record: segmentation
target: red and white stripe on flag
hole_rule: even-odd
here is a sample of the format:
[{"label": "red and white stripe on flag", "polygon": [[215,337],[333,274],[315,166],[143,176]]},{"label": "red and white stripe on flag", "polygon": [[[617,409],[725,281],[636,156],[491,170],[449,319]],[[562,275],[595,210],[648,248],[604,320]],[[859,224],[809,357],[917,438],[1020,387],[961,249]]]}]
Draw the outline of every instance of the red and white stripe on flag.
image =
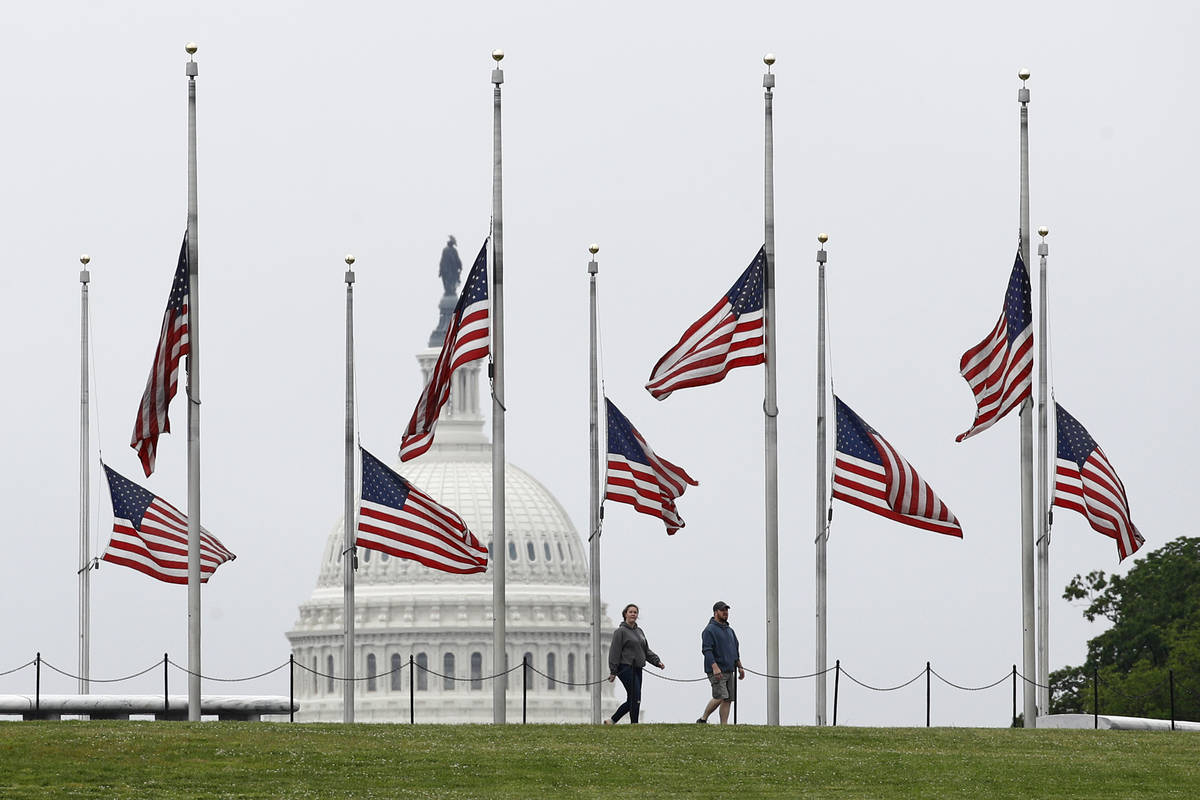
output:
[{"label": "red and white stripe on flag", "polygon": [[884,462],[882,466],[839,451],[835,455],[833,497],[904,524],[947,535],[962,537],[962,529],[956,518],[906,460],[880,436],[872,435]]},{"label": "red and white stripe on flag", "polygon": [[972,391],[977,405],[977,412],[971,427],[955,439],[961,441],[989,428],[1031,396],[1033,355],[1033,332],[1029,277],[1021,255],[1018,251],[1005,296],[1004,308],[996,325],[984,340],[964,353],[960,361],[960,372]]},{"label": "red and white stripe on flag", "polygon": [[[175,584],[188,584],[188,521],[185,515],[165,501],[156,497],[147,508],[139,529],[126,519],[115,518],[112,537],[102,557],[104,561],[129,567],[162,581]],[[202,530],[200,553],[201,583],[205,583],[220,564],[236,559],[234,554],[206,531]]]},{"label": "red and white stripe on flag", "polygon": [[[685,525],[677,510],[675,499],[683,493],[685,486],[677,477],[668,478],[653,468],[611,452],[608,454],[605,498],[631,505],[639,512],[662,518],[669,535],[673,534]],[[695,486],[695,481],[687,480]]]},{"label": "red and white stripe on flag", "polygon": [[1094,530],[1116,540],[1120,560],[1123,560],[1141,547],[1145,541],[1131,520],[1128,501],[1123,484],[1101,449],[1097,446],[1084,463],[1082,472],[1074,461],[1061,458],[1056,459],[1056,472],[1054,505],[1076,511],[1085,517]]},{"label": "red and white stripe on flag", "polygon": [[449,399],[453,374],[460,366],[489,355],[490,342],[489,317],[490,306],[486,260],[488,243],[486,239],[465,282],[447,329],[440,353],[403,436],[400,451],[400,461],[407,461],[422,455],[432,446],[437,422],[442,408]]},{"label": "red and white stripe on flag", "polygon": [[170,432],[168,413],[169,404],[177,392],[179,361],[190,352],[188,321],[189,275],[188,238],[185,234],[162,323],[151,371],[137,413],[131,446],[137,452],[146,476],[151,475],[155,467],[157,444],[160,434]]},{"label": "red and white stripe on flag", "polygon": [[766,356],[765,345],[764,278],[766,258],[765,244],[728,292],[705,314],[685,331],[678,342],[663,355],[653,368],[646,387],[653,397],[662,401],[675,390],[719,382],[734,368],[765,363]]},{"label": "red and white stripe on flag", "polygon": [[443,506],[409,483],[407,498],[401,509],[365,499],[361,501],[356,545],[383,552],[395,557],[414,560],[428,567],[446,572],[464,574],[484,572],[487,567],[487,549],[479,543],[458,514]]}]

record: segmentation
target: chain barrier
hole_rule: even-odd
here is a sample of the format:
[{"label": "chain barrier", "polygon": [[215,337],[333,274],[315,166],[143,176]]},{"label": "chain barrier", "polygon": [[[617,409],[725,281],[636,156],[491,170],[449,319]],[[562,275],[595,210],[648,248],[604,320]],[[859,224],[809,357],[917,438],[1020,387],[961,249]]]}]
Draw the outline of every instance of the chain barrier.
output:
[{"label": "chain barrier", "polygon": [[1011,671],[1007,672],[999,679],[992,683],[978,687],[970,687],[959,685],[951,681],[940,675],[937,671],[930,668],[930,673],[936,677],[944,683],[956,689],[967,691],[980,691],[992,688],[1011,679],[1012,675]]},{"label": "chain barrier", "polygon": [[1137,695],[1130,695],[1101,680],[1099,684],[1101,688],[1126,700],[1137,702],[1141,702],[1155,695],[1167,691],[1167,686],[1165,685],[1153,688],[1147,692]]},{"label": "chain barrier", "polygon": [[[504,678],[519,670],[526,670],[527,689],[532,687],[532,674],[546,679],[550,685],[589,688],[608,682],[606,677],[591,681],[573,681],[559,679],[523,660],[508,669],[498,673],[474,677],[445,674],[410,661],[386,672],[349,678],[326,673],[290,658],[277,666],[252,676],[227,678],[199,675],[202,680],[226,683],[238,683],[262,679],[289,667],[332,681],[353,682],[358,683],[383,679],[402,672],[407,668],[411,669],[415,678],[417,670],[449,682],[474,684]],[[956,690],[974,692],[985,691],[1017,678],[1029,686],[1053,689],[1021,674],[1015,667],[995,681],[979,686],[968,686],[951,681],[928,665],[907,681],[891,687],[873,686],[855,677],[838,663],[834,666],[804,675],[772,675],[743,666],[744,671],[761,678],[784,680],[800,680],[822,676],[836,671],[864,689],[877,692],[892,692],[908,687],[924,676],[933,676],[946,685]],[[1095,691],[1102,687],[1108,693],[1129,702],[1138,703],[1168,691],[1167,685],[1156,687],[1142,694],[1130,694],[1102,681],[1096,675],[1091,682]],[[86,678],[89,683],[108,684],[132,680],[147,674],[166,664],[190,676],[196,675],[186,667],[172,661],[164,655],[164,659],[130,675],[114,678]],[[43,658],[36,658],[8,670],[0,671],[0,678],[35,665],[43,665],[57,674],[72,680],[84,680],[80,677],[58,667]],[[647,671],[652,677],[666,682],[684,684],[708,681],[708,676],[678,678]],[[1174,691],[1190,698],[1200,698],[1200,689],[1176,682],[1173,687]]]},{"label": "chain barrier", "polygon": [[[1015,674],[1026,684],[1035,687],[1050,690],[1054,688],[1052,686],[1041,684],[1034,679],[1028,678],[1020,672],[1018,670]],[[1005,677],[1011,679],[1013,673],[1011,672]]]},{"label": "chain barrier", "polygon": [[1177,691],[1181,691],[1190,697],[1196,699],[1200,699],[1200,691],[1186,687],[1186,685],[1176,682],[1175,686]]},{"label": "chain barrier", "polygon": [[[505,671],[491,675],[476,677],[459,677],[440,673],[419,664],[413,664],[414,670],[420,670],[426,674],[457,682],[468,682],[490,680],[506,676],[517,670],[522,668],[524,664],[518,664]],[[383,673],[386,675],[392,673]]]},{"label": "chain barrier", "polygon": [[[161,666],[162,661],[156,661],[155,663],[139,672],[124,677],[107,679],[89,678],[85,679],[90,683],[115,683],[133,679],[144,675]],[[59,674],[74,680],[84,680],[81,676],[75,675],[58,668],[43,658],[40,663],[55,672]]]},{"label": "chain barrier", "polygon": [[643,674],[649,674],[653,678],[669,682],[680,683],[692,683],[709,680],[706,676],[688,679],[678,678],[672,678],[663,674],[647,672]]},{"label": "chain barrier", "polygon": [[607,682],[607,678],[589,682],[573,682],[560,680],[552,676],[537,669],[533,664],[529,664],[529,668],[531,672],[544,678],[553,683],[568,686],[584,686],[588,687]]},{"label": "chain barrier", "polygon": [[857,679],[853,676],[843,667],[839,671],[852,681],[862,687],[871,690],[881,692],[889,692],[898,690],[906,687],[910,685],[926,674],[926,669],[922,668],[913,678],[903,683],[893,687],[887,688],[882,688],[869,685]]},{"label": "chain barrier", "polygon": [[14,673],[19,671],[36,663],[36,659],[35,659],[17,667],[0,673],[0,677]]},{"label": "chain barrier", "polygon": [[184,666],[180,665],[167,658],[167,663],[190,676],[197,676],[204,680],[229,683],[244,682],[258,679],[274,673],[294,662],[286,661],[276,667],[261,673],[247,677],[231,678],[221,678],[200,674],[194,673]]},{"label": "chain barrier", "polygon": [[[827,674],[834,671],[837,667],[827,667],[826,669],[806,675],[789,676],[779,675],[772,675],[755,671],[743,665],[744,671],[760,677],[784,680],[791,680],[811,678]],[[707,680],[707,676],[703,679]]]}]

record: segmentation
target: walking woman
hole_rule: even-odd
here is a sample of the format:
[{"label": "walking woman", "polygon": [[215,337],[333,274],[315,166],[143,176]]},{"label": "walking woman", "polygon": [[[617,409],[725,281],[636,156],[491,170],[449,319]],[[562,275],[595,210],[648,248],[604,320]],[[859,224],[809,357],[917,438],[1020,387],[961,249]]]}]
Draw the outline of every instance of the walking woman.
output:
[{"label": "walking woman", "polygon": [[639,609],[635,604],[629,604],[622,611],[623,621],[614,632],[609,654],[610,683],[619,677],[627,693],[627,699],[614,713],[611,718],[604,719],[604,724],[609,725],[615,724],[628,712],[632,724],[638,724],[643,670],[647,661],[660,669],[665,669],[665,665],[649,647],[645,634],[637,624]]}]

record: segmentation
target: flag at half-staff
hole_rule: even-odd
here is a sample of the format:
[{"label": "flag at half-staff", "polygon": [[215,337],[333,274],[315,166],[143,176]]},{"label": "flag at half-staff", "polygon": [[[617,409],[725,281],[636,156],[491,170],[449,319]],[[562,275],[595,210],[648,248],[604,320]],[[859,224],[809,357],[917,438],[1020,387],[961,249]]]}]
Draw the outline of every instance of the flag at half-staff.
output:
[{"label": "flag at half-staff", "polygon": [[185,233],[149,377],[138,410],[131,445],[137,452],[147,478],[154,471],[159,434],[170,432],[168,407],[177,390],[180,357],[189,354],[188,305],[189,285],[188,237]]},{"label": "flag at half-staff", "polygon": [[1004,308],[996,325],[984,340],[964,354],[960,361],[960,372],[969,385],[977,403],[977,412],[971,427],[955,439],[960,442],[990,427],[1031,396],[1033,356],[1033,338],[1030,278],[1019,249],[1005,294]]},{"label": "flag at half-staff", "polygon": [[962,529],[955,516],[907,461],[876,431],[835,395],[836,413],[836,449],[834,466],[833,497],[902,523],[938,533],[962,537]]},{"label": "flag at half-staff", "polygon": [[683,469],[657,455],[621,411],[605,397],[607,421],[607,464],[605,498],[632,505],[639,512],[662,518],[669,536],[686,525],[676,509],[675,500],[683,494],[688,485],[699,485]]},{"label": "flag at half-staff", "polygon": [[[168,583],[188,584],[188,518],[174,506],[103,464],[111,498],[114,520],[112,537],[102,557],[104,561],[126,566]],[[205,583],[220,564],[234,560],[236,556],[207,531],[202,531],[200,541],[200,582]]]},{"label": "flag at half-staff", "polygon": [[356,546],[383,552],[396,557],[414,560],[428,567],[450,573],[479,573],[487,569],[488,553],[458,514],[437,502],[364,449],[360,448],[362,459],[362,486]]},{"label": "flag at half-staff", "polygon": [[1083,515],[1095,531],[1115,539],[1118,548],[1119,560],[1123,560],[1141,547],[1145,541],[1132,521],[1124,485],[1103,451],[1082,425],[1060,405],[1055,402],[1057,447],[1056,458],[1056,472],[1053,505],[1074,510]]},{"label": "flag at half-staff", "polygon": [[764,274],[766,267],[765,245],[728,292],[705,314],[685,331],[679,342],[664,354],[655,365],[646,385],[647,390],[657,399],[662,400],[678,389],[720,382],[731,369],[765,363],[766,357],[764,330]]},{"label": "flag at half-staff", "polygon": [[436,425],[441,409],[449,398],[453,373],[460,366],[485,357],[489,354],[489,299],[487,265],[487,241],[485,240],[463,287],[448,326],[440,353],[403,436],[400,451],[401,461],[407,461],[425,453],[433,444]]}]

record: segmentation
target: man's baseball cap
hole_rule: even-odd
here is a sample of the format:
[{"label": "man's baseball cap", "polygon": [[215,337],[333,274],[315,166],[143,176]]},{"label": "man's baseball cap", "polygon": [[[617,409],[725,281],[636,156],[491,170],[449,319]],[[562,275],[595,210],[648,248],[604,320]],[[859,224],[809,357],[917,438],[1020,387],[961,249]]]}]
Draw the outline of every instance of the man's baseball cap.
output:
[{"label": "man's baseball cap", "polygon": [[713,611],[727,610],[731,607],[723,601],[717,601],[713,606]]}]

